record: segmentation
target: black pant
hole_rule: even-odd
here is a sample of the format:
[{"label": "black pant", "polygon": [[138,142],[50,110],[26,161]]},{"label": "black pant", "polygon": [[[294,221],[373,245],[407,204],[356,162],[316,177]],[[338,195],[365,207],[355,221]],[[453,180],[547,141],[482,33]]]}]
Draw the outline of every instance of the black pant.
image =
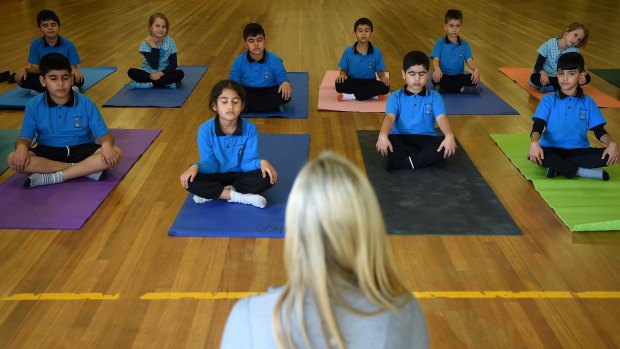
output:
[{"label": "black pant", "polygon": [[143,70],[135,68],[130,68],[128,71],[128,76],[134,81],[141,83],[152,83],[154,87],[159,87],[173,83],[179,83],[184,77],[184,72],[181,70],[176,70],[171,72],[165,73],[160,79],[156,80],[152,80],[150,77],[151,74]]},{"label": "black pant", "polygon": [[[531,82],[536,86],[539,88],[542,87],[542,83],[540,81],[540,73],[533,73],[530,78],[530,82]],[[559,85],[558,78],[549,76],[549,81],[548,85],[554,86],[553,87],[555,91],[559,90]],[[586,85],[590,83],[592,77],[588,74],[586,74]]]},{"label": "black pant", "polygon": [[379,80],[373,79],[359,79],[350,77],[340,83],[336,82],[335,87],[337,92],[340,93],[354,94],[357,100],[366,100],[379,95],[384,95],[390,93],[389,87]]},{"label": "black pant", "polygon": [[270,183],[270,176],[267,174],[263,179],[261,170],[246,172],[235,172],[208,174],[198,173],[193,182],[189,182],[187,190],[191,193],[203,198],[210,199],[218,199],[226,186],[232,185],[238,193],[247,193],[256,194],[261,193],[269,189],[274,185]]},{"label": "black pant", "polygon": [[601,158],[605,148],[585,148],[569,149],[550,147],[543,147],[544,157],[542,164],[543,167],[552,168],[558,173],[567,178],[574,178],[579,167],[586,168],[597,168],[606,166],[608,158],[602,159]]},{"label": "black pant", "polygon": [[250,87],[244,86],[248,100],[245,110],[247,112],[268,112],[277,110],[280,106],[289,103],[292,98],[287,100],[281,97],[283,96],[278,91],[280,86],[275,86],[262,88],[256,87]]},{"label": "black pant", "polygon": [[[25,89],[29,89],[34,90],[40,92],[45,92],[46,88],[42,86],[39,78],[41,74],[37,73],[27,73],[25,80],[21,80],[17,82],[19,86]],[[80,82],[73,81],[73,85],[78,87],[82,87],[84,83],[84,79]]]},{"label": "black pant", "polygon": [[463,87],[470,86],[475,86],[478,84],[472,83],[471,78],[471,74],[464,74],[454,75],[442,74],[441,80],[437,83],[433,80],[431,80],[434,86],[439,85],[443,89],[450,92],[460,92]]},{"label": "black pant", "polygon": [[444,161],[443,151],[439,152],[437,150],[445,137],[411,134],[391,134],[388,136],[393,148],[393,152],[388,152],[388,161],[387,170],[406,169],[412,169],[412,163],[415,169],[436,165]]}]

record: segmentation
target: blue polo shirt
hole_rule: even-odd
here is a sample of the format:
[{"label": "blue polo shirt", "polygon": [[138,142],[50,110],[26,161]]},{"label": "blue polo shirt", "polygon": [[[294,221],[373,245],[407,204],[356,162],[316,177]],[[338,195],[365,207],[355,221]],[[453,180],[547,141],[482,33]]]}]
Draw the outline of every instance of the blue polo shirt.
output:
[{"label": "blue polo shirt", "polygon": [[48,45],[44,37],[35,39],[31,42],[29,55],[28,58],[28,62],[32,64],[39,65],[42,58],[46,55],[52,53],[57,53],[61,54],[67,58],[72,66],[76,66],[81,62],[75,46],[72,42],[65,38],[59,36],[57,43],[53,46]]},{"label": "blue polo shirt", "polygon": [[237,82],[244,86],[259,88],[278,86],[285,82],[289,81],[282,59],[272,52],[265,50],[262,60],[256,61],[251,57],[249,52],[247,51],[236,57],[230,71],[229,79]]},{"label": "blue polo shirt", "polygon": [[[175,43],[173,39],[167,35],[166,35],[163,40],[161,45],[157,45],[157,49],[159,50],[159,58],[158,67],[155,69],[150,66],[146,58],[142,61],[141,69],[151,74],[165,70],[169,64],[169,57],[173,54],[177,54],[177,48]],[[153,48],[144,40],[141,44],[139,50],[142,55],[152,52]]]},{"label": "blue polo shirt", "polygon": [[607,124],[597,105],[591,97],[583,94],[582,90],[579,88],[576,96],[569,96],[565,95],[560,91],[543,96],[532,118],[540,118],[546,122],[546,128],[541,137],[539,144],[543,147],[555,147],[568,149],[585,148],[591,147],[587,137],[587,132],[596,126]]},{"label": "blue polo shirt", "polygon": [[339,67],[346,72],[349,77],[360,79],[375,79],[376,77],[375,72],[383,72],[385,69],[385,64],[380,49],[369,42],[368,45],[368,49],[365,56],[357,51],[357,42],[350,47],[347,47],[344,52],[339,63]]},{"label": "blue polo shirt", "polygon": [[108,134],[108,129],[101,114],[93,102],[87,96],[73,91],[69,100],[65,105],[58,105],[51,99],[47,91],[29,100],[26,106],[20,136],[27,139],[37,139],[38,144],[57,147],[72,146],[89,143],[94,143],[95,137],[100,138]]},{"label": "blue polo shirt", "polygon": [[389,134],[412,134],[436,136],[435,125],[435,120],[439,115],[446,114],[445,107],[441,96],[438,92],[424,88],[419,94],[415,94],[408,91],[406,87],[390,94],[386,109],[386,114],[393,114],[397,117]]},{"label": "blue polo shirt", "polygon": [[439,63],[442,73],[450,75],[459,75],[464,73],[464,65],[468,60],[473,58],[469,44],[464,40],[457,36],[457,43],[455,44],[450,41],[447,36],[437,41],[434,46],[429,59],[439,58]]},{"label": "blue polo shirt", "polygon": [[236,130],[232,135],[228,135],[223,132],[219,123],[219,115],[202,124],[198,130],[197,140],[200,159],[200,162],[196,163],[199,167],[198,172],[206,174],[237,172],[247,172],[260,169],[260,159],[258,153],[258,133],[255,125],[245,119],[239,118]]}]

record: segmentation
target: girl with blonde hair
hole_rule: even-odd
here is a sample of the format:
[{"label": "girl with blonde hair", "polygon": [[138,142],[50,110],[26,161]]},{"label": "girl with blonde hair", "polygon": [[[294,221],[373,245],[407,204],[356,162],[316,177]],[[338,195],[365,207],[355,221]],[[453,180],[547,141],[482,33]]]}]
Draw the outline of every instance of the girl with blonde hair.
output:
[{"label": "girl with blonde hair", "polygon": [[428,348],[428,336],[423,314],[419,305],[404,285],[397,270],[389,249],[383,218],[373,189],[362,172],[344,158],[328,152],[311,161],[302,169],[293,186],[286,209],[286,235],[284,251],[284,261],[287,269],[288,281],[283,287],[271,289],[267,294],[240,300],[232,310],[227,323],[221,347],[228,348]]}]

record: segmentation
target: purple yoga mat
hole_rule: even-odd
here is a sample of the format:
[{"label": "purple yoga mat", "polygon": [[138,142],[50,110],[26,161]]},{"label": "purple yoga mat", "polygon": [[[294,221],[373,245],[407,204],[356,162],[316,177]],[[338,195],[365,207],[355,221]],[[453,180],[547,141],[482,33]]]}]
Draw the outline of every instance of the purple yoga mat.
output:
[{"label": "purple yoga mat", "polygon": [[27,176],[20,174],[15,174],[0,185],[0,228],[9,229],[50,229],[79,230],[88,219],[152,143],[162,130],[142,129],[114,129],[110,132],[115,138],[115,144],[123,150],[124,156],[122,161],[116,168],[106,171],[106,178],[99,182],[84,178],[71,180],[61,184],[26,189],[22,186]]}]

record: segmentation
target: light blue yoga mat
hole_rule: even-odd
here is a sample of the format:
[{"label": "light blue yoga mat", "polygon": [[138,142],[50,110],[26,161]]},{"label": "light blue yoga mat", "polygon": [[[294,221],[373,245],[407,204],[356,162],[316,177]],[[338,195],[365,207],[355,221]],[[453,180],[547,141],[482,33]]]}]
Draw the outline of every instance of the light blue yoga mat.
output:
[{"label": "light blue yoga mat", "polygon": [[144,89],[130,89],[128,82],[122,89],[109,100],[102,105],[105,107],[150,107],[177,108],[182,106],[207,70],[208,66],[203,66],[179,66],[178,69],[183,70],[185,75],[182,81],[178,83],[176,89],[165,88],[167,87]]},{"label": "light blue yoga mat", "polygon": [[[0,109],[24,109],[29,100],[35,96],[30,93],[31,90],[17,87],[0,95]],[[87,90],[109,75],[115,72],[118,68],[114,67],[108,67],[86,68],[79,67],[80,71],[84,74],[84,84],[81,88],[82,93]]]},{"label": "light blue yoga mat", "polygon": [[7,157],[10,152],[13,151],[15,142],[19,136],[20,130],[0,130],[0,175],[8,169],[8,164],[6,160]]},{"label": "light blue yoga mat", "polygon": [[288,75],[292,88],[292,97],[290,102],[280,107],[280,110],[272,112],[250,113],[243,113],[241,117],[250,118],[262,118],[271,117],[294,118],[308,118],[309,79],[309,74],[306,72],[289,72]]},{"label": "light blue yoga mat", "polygon": [[253,237],[276,238],[284,237],[284,218],[287,199],[297,174],[301,168],[308,160],[310,139],[310,135],[272,134],[259,134],[259,150],[261,157],[270,161],[277,170],[278,178],[276,185],[262,194],[268,201],[266,208],[262,209],[253,206],[227,202],[223,200],[215,200],[202,204],[195,204],[192,199],[193,195],[189,194],[168,233],[172,236],[187,237]]}]

